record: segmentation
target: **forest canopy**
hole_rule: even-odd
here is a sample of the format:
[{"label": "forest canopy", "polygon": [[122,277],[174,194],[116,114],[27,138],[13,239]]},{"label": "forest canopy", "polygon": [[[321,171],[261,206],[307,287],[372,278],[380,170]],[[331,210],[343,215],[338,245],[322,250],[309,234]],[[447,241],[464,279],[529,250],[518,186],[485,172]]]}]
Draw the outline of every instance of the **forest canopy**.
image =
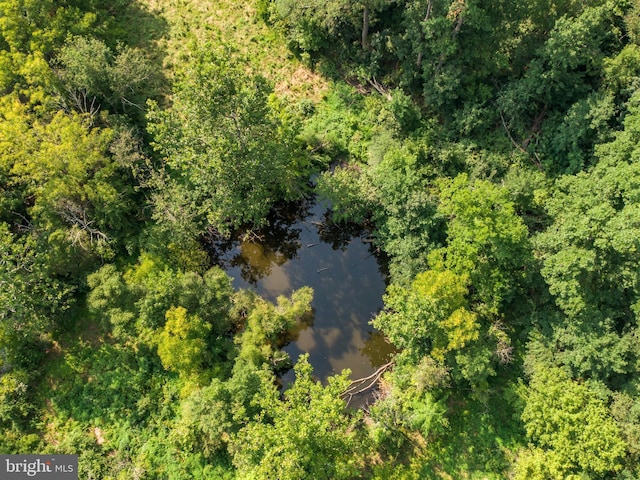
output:
[{"label": "forest canopy", "polygon": [[[218,1],[0,0],[0,453],[78,454],[80,479],[416,479],[433,478],[600,479],[640,477],[640,4],[639,0],[396,0],[315,0],[312,7],[292,0]],[[373,394],[362,409],[349,405],[350,371],[337,372],[323,382],[314,376],[308,354],[292,359],[282,348],[287,335],[313,313],[314,290],[307,286],[269,301],[250,289],[237,289],[206,244],[213,238],[223,241],[267,227],[273,207],[317,195],[327,200],[332,226],[367,230],[372,249],[389,263],[384,307],[370,322],[394,347],[394,356],[375,378]],[[295,380],[282,386],[282,375],[290,369]]]}]

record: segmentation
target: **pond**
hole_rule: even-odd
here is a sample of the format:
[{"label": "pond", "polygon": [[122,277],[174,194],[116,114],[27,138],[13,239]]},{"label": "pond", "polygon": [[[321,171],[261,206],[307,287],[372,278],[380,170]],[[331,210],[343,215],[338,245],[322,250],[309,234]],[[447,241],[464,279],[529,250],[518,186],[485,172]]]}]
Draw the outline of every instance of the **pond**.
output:
[{"label": "pond", "polygon": [[[292,291],[303,286],[314,288],[313,314],[288,335],[283,348],[295,363],[301,353],[308,352],[315,376],[322,380],[347,368],[351,370],[351,379],[366,377],[387,362],[394,350],[381,333],[368,323],[383,306],[382,296],[386,287],[384,265],[363,229],[332,222],[327,208],[313,197],[305,200],[275,207],[269,218],[269,226],[248,235],[246,231],[227,241],[211,244],[213,259],[234,279],[233,283],[235,288],[251,288],[267,299],[273,301],[280,295],[290,295]],[[281,379],[285,386],[293,380],[293,372],[289,371]]]}]

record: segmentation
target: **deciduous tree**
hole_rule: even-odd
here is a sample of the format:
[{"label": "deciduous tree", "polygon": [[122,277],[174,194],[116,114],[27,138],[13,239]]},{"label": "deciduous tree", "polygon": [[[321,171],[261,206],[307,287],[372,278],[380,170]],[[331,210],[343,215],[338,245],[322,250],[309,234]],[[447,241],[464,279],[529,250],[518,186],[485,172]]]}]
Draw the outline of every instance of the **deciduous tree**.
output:
[{"label": "deciduous tree", "polygon": [[306,357],[302,355],[295,368],[296,381],[284,394],[284,400],[280,401],[274,387],[260,399],[265,412],[262,421],[251,422],[238,433],[230,448],[240,478],[251,478],[289,480],[304,478],[330,479],[343,479],[352,478],[362,472],[358,457],[361,445],[357,427],[359,415],[345,413],[345,402],[339,397],[349,384],[348,372],[330,378],[326,388],[312,378],[312,369]]},{"label": "deciduous tree", "polygon": [[620,470],[626,446],[606,404],[586,385],[573,380],[562,369],[538,365],[534,370],[526,396],[526,404],[522,415],[528,438],[534,442],[535,448],[519,466],[519,478],[532,478],[527,475],[537,472],[533,478],[541,478],[540,472],[550,472],[555,477],[566,477],[572,474],[593,476],[601,478]]},{"label": "deciduous tree", "polygon": [[188,217],[196,221],[199,232],[209,224],[224,233],[244,223],[260,224],[275,201],[296,196],[305,173],[304,160],[296,150],[296,130],[295,121],[279,110],[271,97],[272,89],[262,76],[247,73],[232,52],[219,50],[212,46],[203,46],[193,53],[175,88],[172,108],[166,112],[153,107],[149,115],[149,130],[154,136],[156,149],[165,159],[165,171],[157,195],[155,218],[161,222],[175,222],[171,206],[178,201]]}]

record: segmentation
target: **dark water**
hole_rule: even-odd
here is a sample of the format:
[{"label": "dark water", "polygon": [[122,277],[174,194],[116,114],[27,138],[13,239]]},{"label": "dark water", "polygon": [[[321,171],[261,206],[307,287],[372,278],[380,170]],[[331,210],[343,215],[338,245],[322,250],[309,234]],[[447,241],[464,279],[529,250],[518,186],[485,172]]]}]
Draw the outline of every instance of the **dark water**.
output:
[{"label": "dark water", "polygon": [[[322,380],[347,368],[352,371],[351,378],[356,379],[369,375],[386,362],[393,350],[381,333],[374,330],[368,323],[381,308],[386,276],[371,243],[367,241],[367,233],[356,229],[338,225],[328,219],[327,210],[313,198],[304,201],[277,207],[269,218],[269,227],[249,235],[247,239],[212,244],[214,258],[234,280],[235,288],[252,288],[267,299],[274,301],[278,295],[290,295],[292,291],[303,286],[314,288],[313,315],[290,334],[283,348],[295,362],[301,353],[308,352],[316,376]],[[281,378],[285,385],[294,379],[290,371]]]}]

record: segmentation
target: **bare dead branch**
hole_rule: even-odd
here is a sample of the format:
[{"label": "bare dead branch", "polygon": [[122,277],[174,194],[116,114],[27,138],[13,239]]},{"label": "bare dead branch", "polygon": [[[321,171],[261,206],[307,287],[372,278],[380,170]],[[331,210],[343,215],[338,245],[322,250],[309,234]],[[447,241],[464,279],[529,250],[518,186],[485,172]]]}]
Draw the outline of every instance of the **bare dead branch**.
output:
[{"label": "bare dead branch", "polygon": [[391,94],[389,93],[389,89],[383,85],[379,83],[375,77],[373,77],[373,78],[369,80],[369,84],[379,93],[384,96],[387,100],[391,100],[392,98]]},{"label": "bare dead branch", "polygon": [[71,230],[70,237],[72,244],[80,246],[86,250],[83,240],[83,232],[89,235],[89,240],[90,244],[100,241],[108,241],[108,236],[98,229],[92,226],[94,222],[87,218],[87,214],[86,207],[73,202],[67,199],[64,199],[58,203],[57,211],[61,218],[67,223],[76,228]]},{"label": "bare dead branch", "polygon": [[523,146],[516,142],[511,133],[507,125],[501,110],[498,110],[500,115],[501,121],[504,129],[507,135],[513,146],[523,153],[529,157],[539,170],[543,171],[541,162],[537,154],[534,153],[535,157],[535,160],[531,158],[531,154]]},{"label": "bare dead branch", "polygon": [[347,399],[347,405],[349,404],[353,397],[369,390],[379,383],[381,376],[394,365],[393,360],[380,367],[374,372],[371,375],[352,381],[350,385],[340,396]]}]

